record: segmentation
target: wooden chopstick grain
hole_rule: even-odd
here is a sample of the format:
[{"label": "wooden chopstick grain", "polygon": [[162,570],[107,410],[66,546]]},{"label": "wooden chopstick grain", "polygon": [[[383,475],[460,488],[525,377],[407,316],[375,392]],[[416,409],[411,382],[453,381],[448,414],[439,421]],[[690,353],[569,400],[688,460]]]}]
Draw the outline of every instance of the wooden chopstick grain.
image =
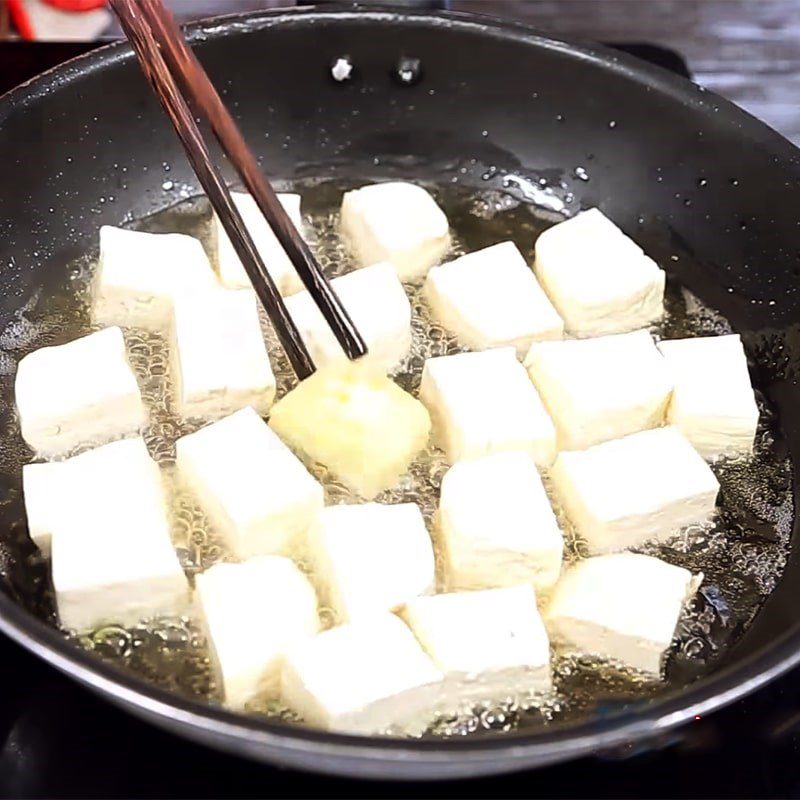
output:
[{"label": "wooden chopstick grain", "polygon": [[219,171],[215,165],[192,113],[163,58],[143,10],[136,0],[109,0],[136,55],[141,67],[178,134],[188,158],[214,210],[217,214],[275,329],[294,371],[300,380],[314,373],[314,365],[301,336],[287,310],[280,295],[253,242]]},{"label": "wooden chopstick grain", "polygon": [[171,13],[161,0],[139,0],[140,6],[146,10],[149,22],[161,48],[162,55],[185,94],[203,113],[226,154],[260,209],[346,355],[353,360],[367,353],[366,345],[305,241],[286,212],[273,189],[260,170],[239,129],[198,60],[187,44]]},{"label": "wooden chopstick grain", "polygon": [[[146,59],[150,57],[150,49],[145,52],[142,47],[157,48],[159,59],[152,61],[165,68],[163,77],[160,70],[149,69],[147,73],[160,96],[159,85],[165,78],[183,94],[179,99],[188,110],[188,102],[206,118],[229,160],[233,164],[296,270],[347,357],[355,360],[368,352],[365,343],[310,250],[261,172],[235,122],[227,110],[204,70],[186,43],[171,14],[160,0],[110,0],[128,37],[137,33],[141,42],[136,54],[141,64],[140,50]],[[208,149],[204,146],[202,157],[213,170]],[[165,106],[174,124],[184,122]],[[227,231],[226,220],[218,214]],[[185,137],[181,136],[185,148]]]}]

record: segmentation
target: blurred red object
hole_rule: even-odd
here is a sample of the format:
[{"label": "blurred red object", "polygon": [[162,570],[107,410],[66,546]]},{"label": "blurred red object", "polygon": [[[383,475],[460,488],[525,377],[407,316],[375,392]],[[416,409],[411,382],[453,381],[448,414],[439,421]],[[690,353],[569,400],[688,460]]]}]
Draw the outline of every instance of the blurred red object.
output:
[{"label": "blurred red object", "polygon": [[64,11],[75,12],[83,12],[97,9],[106,6],[108,0],[41,0],[46,4]]},{"label": "blurred red object", "polygon": [[[30,16],[26,8],[26,0],[0,0],[0,4],[4,4],[11,22],[22,40],[32,41],[37,38]],[[107,6],[107,0],[39,0],[44,4],[67,13],[77,13],[93,11]]]},{"label": "blurred red object", "polygon": [[16,29],[20,37],[25,40],[33,40],[35,37],[34,31],[24,5],[24,0],[6,0],[6,5],[12,23]]}]

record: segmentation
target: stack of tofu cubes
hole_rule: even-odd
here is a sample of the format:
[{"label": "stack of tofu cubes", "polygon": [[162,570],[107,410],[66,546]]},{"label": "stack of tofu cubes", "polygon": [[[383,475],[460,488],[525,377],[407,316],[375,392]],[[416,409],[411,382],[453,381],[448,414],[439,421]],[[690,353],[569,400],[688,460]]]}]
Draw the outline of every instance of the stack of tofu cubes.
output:
[{"label": "stack of tofu cubes", "polygon": [[[94,301],[96,333],[27,355],[18,366],[16,397],[22,433],[38,459],[22,469],[30,536],[51,561],[60,622],[67,629],[86,632],[106,623],[133,625],[151,616],[195,614],[202,620],[225,703],[235,709],[277,698],[314,725],[351,732],[422,731],[435,715],[486,702],[521,701],[551,689],[551,647],[607,658],[657,677],[683,607],[702,577],[629,549],[663,540],[712,515],[719,486],[706,460],[751,450],[758,416],[741,343],[736,335],[656,343],[646,328],[663,314],[664,272],[596,208],[556,225],[538,237],[533,270],[515,244],[506,241],[443,263],[450,246],[449,223],[431,195],[418,185],[395,182],[366,186],[344,194],[340,226],[358,267],[332,283],[368,345],[367,368],[350,380],[351,368],[251,197],[233,197],[320,370],[279,400],[253,290],[221,226],[214,220],[213,257],[191,236],[102,228]],[[169,340],[176,415],[205,423],[176,442],[178,476],[227,544],[226,560],[197,575],[192,590],[170,541],[170,502],[161,473],[141,437],[148,415],[127,358],[122,327],[162,331]],[[411,346],[411,306],[403,283],[420,286],[431,315],[470,351],[427,360],[417,400],[387,378],[405,361]],[[415,503],[375,503],[378,493],[397,484],[431,433],[449,464],[432,533]],[[320,461],[363,502],[326,506],[323,488],[307,468]],[[590,555],[563,569],[563,523],[573,526]],[[301,230],[300,196],[282,195],[280,200]],[[542,476],[548,474],[562,518],[552,508]],[[321,631],[321,607],[328,609],[334,626]]]}]

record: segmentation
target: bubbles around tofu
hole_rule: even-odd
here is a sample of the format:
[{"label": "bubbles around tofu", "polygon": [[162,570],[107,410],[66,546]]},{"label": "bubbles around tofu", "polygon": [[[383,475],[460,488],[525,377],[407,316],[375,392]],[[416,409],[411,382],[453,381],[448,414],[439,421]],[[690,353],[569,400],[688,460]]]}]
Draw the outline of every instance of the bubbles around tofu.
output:
[{"label": "bubbles around tofu", "polygon": [[[558,658],[553,665],[556,691],[548,697],[534,696],[461,711],[436,721],[424,736],[465,737],[529,730],[558,721],[608,715],[695,680],[747,626],[780,577],[788,555],[794,509],[792,472],[774,411],[759,397],[761,420],[754,456],[720,461],[712,466],[723,487],[723,505],[712,525],[690,527],[669,544],[642,548],[645,552],[706,575],[704,583],[681,620],[667,663],[666,683],[646,679],[616,666],[584,658]],[[95,259],[91,254],[78,257],[53,285],[34,296],[0,332],[0,426],[5,444],[0,459],[0,479],[7,490],[0,512],[7,538],[0,549],[0,568],[27,607],[45,619],[55,620],[47,563],[29,543],[22,516],[19,469],[31,456],[20,437],[13,409],[13,376],[18,359],[33,349],[66,341],[90,330],[88,304]],[[176,418],[169,381],[169,351],[163,335],[131,330],[125,334],[128,353],[151,416],[144,437],[151,454],[163,465],[172,493],[173,541],[189,577],[230,556],[207,518],[174,481],[174,441],[202,424]],[[153,619],[131,629],[107,626],[75,640],[102,659],[121,664],[147,679],[185,695],[219,701],[203,632],[188,619]],[[445,182],[429,187],[447,214],[456,235],[449,258],[510,238],[531,261],[534,237],[564,211],[563,200],[542,186],[515,177],[501,190],[495,187],[479,191]],[[354,266],[338,234],[338,208],[342,192],[354,185],[313,181],[291,187],[302,194],[310,244],[330,278],[348,272]],[[413,309],[411,352],[394,377],[404,389],[416,395],[425,358],[463,351],[456,339],[430,318],[418,284],[406,285]],[[430,529],[435,530],[439,488],[448,464],[432,445],[414,461],[400,485],[378,496],[380,502],[416,502]],[[729,322],[679,286],[668,283],[666,317],[652,332],[664,338],[728,333]],[[195,235],[209,247],[209,207],[204,199],[189,199],[133,226],[155,232],[183,232]],[[281,398],[297,382],[267,320],[261,317]],[[325,486],[327,503],[352,502],[353,496],[320,465],[313,470]],[[563,520],[567,561],[583,554],[583,544]],[[292,719],[276,704],[254,704],[250,713]],[[323,626],[330,625],[330,612],[322,609]]]}]

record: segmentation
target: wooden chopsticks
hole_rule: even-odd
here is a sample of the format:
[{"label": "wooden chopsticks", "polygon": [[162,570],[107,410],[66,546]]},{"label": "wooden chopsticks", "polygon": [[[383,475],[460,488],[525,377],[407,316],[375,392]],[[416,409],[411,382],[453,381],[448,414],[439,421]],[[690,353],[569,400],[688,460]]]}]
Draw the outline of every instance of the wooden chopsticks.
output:
[{"label": "wooden chopsticks", "polygon": [[314,364],[286,307],[250,236],[203,138],[187,99],[208,121],[223,150],[239,174],[347,356],[352,360],[367,353],[364,342],[302,237],[283,208],[274,191],[261,173],[241,134],[202,67],[186,44],[178,27],[161,0],[109,0],[145,74],[178,134],[191,165],[234,247],[275,329],[296,374],[301,380],[314,372]]}]

